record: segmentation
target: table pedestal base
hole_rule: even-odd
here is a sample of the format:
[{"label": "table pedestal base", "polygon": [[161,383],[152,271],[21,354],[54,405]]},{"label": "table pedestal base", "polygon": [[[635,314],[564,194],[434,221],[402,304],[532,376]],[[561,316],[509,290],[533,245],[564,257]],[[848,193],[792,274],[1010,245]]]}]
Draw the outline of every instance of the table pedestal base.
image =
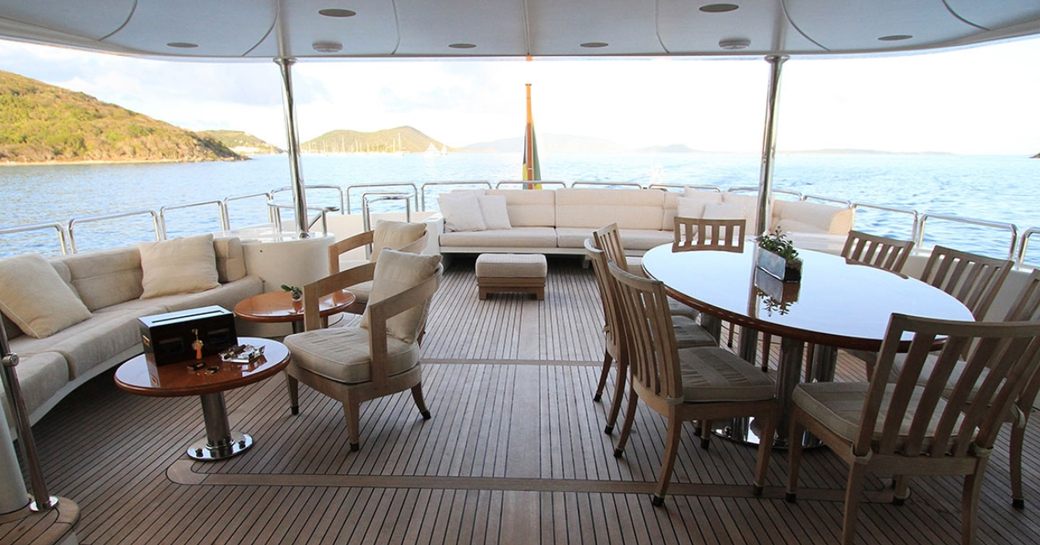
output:
[{"label": "table pedestal base", "polygon": [[230,431],[224,397],[222,392],[201,395],[202,406],[207,438],[191,445],[187,451],[187,456],[200,461],[214,461],[226,459],[237,455],[247,450],[253,446],[253,438],[247,434]]}]

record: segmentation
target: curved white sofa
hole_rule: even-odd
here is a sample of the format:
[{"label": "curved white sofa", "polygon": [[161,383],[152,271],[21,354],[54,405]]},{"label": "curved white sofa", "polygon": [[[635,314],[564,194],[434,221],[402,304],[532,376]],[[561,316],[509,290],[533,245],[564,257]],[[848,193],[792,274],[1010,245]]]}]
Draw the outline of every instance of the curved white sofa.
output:
[{"label": "curved white sofa", "polygon": [[[443,231],[436,239],[441,253],[491,253],[502,252],[582,255],[584,241],[595,230],[613,223],[619,224],[626,251],[636,255],[673,239],[673,221],[679,210],[679,198],[685,198],[700,204],[684,210],[686,216],[704,217],[706,207],[714,206],[715,212],[724,209],[754,225],[758,196],[725,192],[698,191],[688,188],[682,193],[650,189],[568,189],[554,190],[483,190],[477,194],[505,196],[511,228],[474,231]],[[800,247],[834,251],[841,248],[854,220],[854,209],[800,201],[774,200],[771,228],[779,227],[789,233]]]},{"label": "curved white sofa", "polygon": [[[91,312],[90,318],[47,337],[37,338],[26,335],[4,315],[4,326],[9,338],[12,351],[20,357],[17,374],[33,424],[70,392],[91,378],[141,352],[142,348],[137,317],[209,305],[219,305],[231,310],[239,300],[263,292],[263,282],[259,277],[248,274],[241,245],[238,238],[219,238],[214,240],[219,286],[205,291],[141,299],[143,275],[139,250],[135,247],[73,255],[54,259],[49,262]],[[11,425],[11,412],[1,388],[0,397]]]}]

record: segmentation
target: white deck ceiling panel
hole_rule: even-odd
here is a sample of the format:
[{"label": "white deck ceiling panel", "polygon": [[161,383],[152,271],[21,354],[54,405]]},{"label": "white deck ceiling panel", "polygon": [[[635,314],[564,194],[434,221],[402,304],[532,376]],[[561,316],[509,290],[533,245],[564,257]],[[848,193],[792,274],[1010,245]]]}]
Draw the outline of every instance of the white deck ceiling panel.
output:
[{"label": "white deck ceiling panel", "polygon": [[[297,57],[360,56],[387,56],[393,53],[398,43],[398,31],[393,2],[389,0],[293,0],[285,2],[280,25],[284,38],[284,55]],[[278,37],[276,28],[268,38],[249,55],[270,58],[279,56]],[[342,50],[338,53],[321,53],[314,50],[313,43],[322,41],[342,43]],[[329,17],[319,14],[319,10],[328,8],[348,9],[357,13],[351,17]]]},{"label": "white deck ceiling panel", "polygon": [[[532,55],[661,55],[666,51],[658,39],[656,24],[656,2],[652,0],[575,0],[571,1],[547,0],[527,0]],[[601,42],[609,44],[600,48],[583,48],[580,43]]]},{"label": "white deck ceiling panel", "polygon": [[[182,0],[175,2],[164,0],[138,0],[137,6],[127,24],[105,41],[127,48],[157,55],[202,56],[240,56],[260,42],[269,31],[276,16],[276,0]],[[198,47],[189,49],[169,47],[170,42],[195,43]]]},{"label": "white deck ceiling panel", "polygon": [[134,8],[135,0],[81,0],[73,2],[66,0],[0,0],[0,18],[93,40],[99,39],[118,29],[129,17]]},{"label": "white deck ceiling panel", "polygon": [[[831,51],[857,51],[871,46],[881,49],[904,49],[936,44],[951,43],[981,31],[962,21],[947,10],[942,0],[786,0],[787,13],[791,21],[806,35]],[[889,42],[879,41],[880,36],[909,35],[911,39]]]},{"label": "white deck ceiling panel", "polygon": [[719,41],[729,39],[748,39],[751,43],[746,50],[731,52],[741,54],[782,52],[818,52],[823,50],[797,31],[788,21],[778,0],[744,0],[739,2],[739,8],[734,11],[719,13],[706,13],[698,9],[710,1],[672,0],[659,0],[658,27],[661,39],[668,51],[674,54],[682,54],[712,51],[722,54],[727,52],[720,48]]},{"label": "white deck ceiling panel", "polygon": [[974,24],[990,29],[1026,22],[1040,18],[1040,0],[947,0],[948,7],[960,17]]},{"label": "white deck ceiling panel", "polygon": [[[477,55],[513,56],[526,54],[527,46],[525,36],[523,0],[396,0],[401,41],[397,54],[404,55],[470,56]],[[457,43],[474,44],[475,48],[461,49],[450,48],[449,44]]]}]

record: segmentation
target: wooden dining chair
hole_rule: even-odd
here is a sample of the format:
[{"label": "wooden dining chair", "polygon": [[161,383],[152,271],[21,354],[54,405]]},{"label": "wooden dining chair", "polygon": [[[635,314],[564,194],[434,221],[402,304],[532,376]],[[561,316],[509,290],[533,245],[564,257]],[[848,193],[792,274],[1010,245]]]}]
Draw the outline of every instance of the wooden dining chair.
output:
[{"label": "wooden dining chair", "polygon": [[674,220],[673,230],[674,236],[672,248],[673,252],[714,250],[742,253],[744,249],[746,226],[746,219],[705,219],[680,217],[676,216]]},{"label": "wooden dining chair", "polygon": [[[788,502],[795,500],[804,431],[813,434],[849,466],[845,495],[842,544],[853,544],[859,501],[867,474],[896,475],[963,476],[961,542],[966,545],[973,543],[980,491],[990,452],[1007,414],[1035,380],[1040,360],[1040,322],[959,322],[893,315],[883,342],[875,375],[869,383],[807,383],[796,386],[789,440]],[[894,384],[886,381],[905,333],[912,335],[907,356]],[[945,338],[934,369],[920,385],[927,358],[936,341]],[[965,347],[977,342],[979,347],[968,357],[959,376],[953,376],[954,367]],[[953,386],[949,396],[942,394]]]},{"label": "wooden dining chair", "polygon": [[[605,318],[604,333],[605,343],[603,363],[596,391],[593,397],[594,402],[600,401],[612,367],[617,367],[614,396],[604,430],[608,435],[613,432],[621,405],[628,369],[621,342],[622,330],[616,292],[608,268],[609,261],[604,252],[595,247],[594,241],[590,238],[585,241],[586,253],[594,271]],[[681,348],[697,346],[713,346],[717,344],[715,339],[694,321],[684,316],[674,316],[672,323],[677,345]]]},{"label": "wooden dining chair", "polygon": [[[717,347],[677,348],[662,282],[632,275],[613,262],[607,266],[617,291],[623,331],[624,352],[631,372],[630,390],[625,419],[615,452],[615,457],[621,457],[633,426],[638,400],[667,419],[666,443],[658,481],[651,503],[657,507],[663,504],[680,445],[683,422],[695,420],[703,422],[752,416],[762,425],[754,481],[754,494],[761,494],[780,412],[772,379],[727,350]],[[708,426],[702,426],[702,433],[709,433]]]},{"label": "wooden dining chair", "polygon": [[852,230],[848,235],[840,255],[851,261],[897,273],[901,272],[914,246],[914,242],[878,236]]},{"label": "wooden dining chair", "polygon": [[[417,254],[422,253],[427,244],[426,226],[422,223],[411,223],[395,221],[378,220],[374,229],[360,233],[333,243],[328,248],[329,275],[354,267],[376,262],[382,250],[387,248]],[[364,312],[372,287],[370,282],[362,282],[352,286],[346,286],[355,297],[355,302],[344,311],[359,315]],[[347,259],[344,254],[356,249],[368,247],[369,252],[366,259]]]}]

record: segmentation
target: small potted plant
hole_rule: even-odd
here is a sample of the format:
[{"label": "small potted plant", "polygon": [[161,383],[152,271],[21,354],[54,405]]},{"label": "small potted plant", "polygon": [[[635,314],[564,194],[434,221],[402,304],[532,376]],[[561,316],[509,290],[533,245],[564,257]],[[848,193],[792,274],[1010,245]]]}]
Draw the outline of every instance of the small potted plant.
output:
[{"label": "small potted plant", "polygon": [[290,293],[291,298],[293,302],[298,302],[302,301],[303,293],[302,288],[296,286],[284,284],[280,286],[282,290]]},{"label": "small potted plant", "polygon": [[800,282],[802,261],[798,256],[798,252],[789,238],[777,228],[774,233],[761,236],[757,238],[759,249],[756,266],[784,282]]}]

